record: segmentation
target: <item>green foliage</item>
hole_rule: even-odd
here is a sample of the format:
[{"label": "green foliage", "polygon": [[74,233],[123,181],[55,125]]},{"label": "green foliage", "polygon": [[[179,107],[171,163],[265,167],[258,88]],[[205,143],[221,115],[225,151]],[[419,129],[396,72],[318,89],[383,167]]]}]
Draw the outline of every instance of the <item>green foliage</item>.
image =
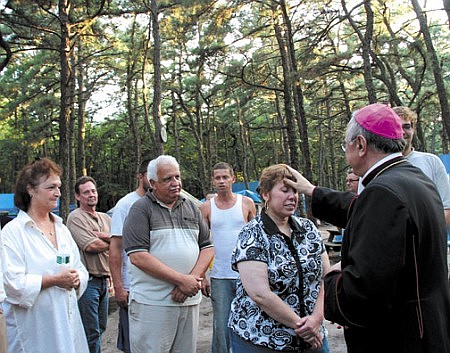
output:
[{"label": "green foliage", "polygon": [[[185,1],[158,1],[161,42],[161,112],[168,134],[165,152],[178,158],[182,167],[184,187],[200,199],[210,188],[209,170],[214,163],[223,160],[231,163],[242,180],[257,180],[262,169],[270,164],[290,161],[287,133],[293,133],[300,147],[302,129],[294,113],[295,131],[287,131],[285,77],[302,89],[301,101],[307,123],[308,141],[311,157],[302,155],[300,159],[311,158],[312,179],[324,185],[343,188],[344,172],[347,166],[340,146],[350,113],[367,102],[367,91],[363,68],[361,40],[345,16],[341,1],[289,1],[286,8],[289,24],[284,18],[278,1]],[[89,3],[74,0],[70,16],[73,44],[74,97],[72,103],[74,150],[84,144],[87,173],[98,180],[102,211],[111,208],[119,198],[135,188],[138,140],[141,157],[156,157],[153,142],[155,129],[151,115],[154,78],[152,63],[153,42],[149,1],[112,0],[105,3],[100,16],[93,17],[102,1],[96,0]],[[0,74],[0,113],[2,160],[2,192],[11,192],[16,172],[36,154],[47,155],[57,160],[60,136],[58,121],[60,110],[58,32],[55,1],[34,2],[13,0],[2,11],[1,33],[15,54],[9,64]],[[379,101],[410,106],[419,112],[422,147],[434,153],[448,152],[448,139],[442,125],[443,118],[427,53],[417,22],[407,0],[372,2],[375,19],[371,50],[372,74]],[[444,22],[430,16],[430,29],[444,77],[450,73],[450,34]],[[297,67],[286,74],[282,65],[280,46],[275,35],[275,27],[279,30],[284,41],[292,40]],[[360,4],[353,8],[348,5],[351,18],[364,34],[366,14]],[[84,141],[77,140],[80,114],[86,122]],[[101,107],[110,108],[106,116],[99,113]],[[83,88],[76,80],[83,74]],[[110,94],[106,93],[110,86],[117,88]],[[0,61],[7,55],[0,49]],[[137,137],[133,133],[133,124],[137,125]],[[89,103],[84,107],[81,95]]]}]

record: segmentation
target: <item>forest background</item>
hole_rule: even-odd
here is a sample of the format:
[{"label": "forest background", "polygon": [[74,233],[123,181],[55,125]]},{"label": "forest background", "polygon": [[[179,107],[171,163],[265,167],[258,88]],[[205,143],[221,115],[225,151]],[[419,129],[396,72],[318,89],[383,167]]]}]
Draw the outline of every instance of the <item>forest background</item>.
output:
[{"label": "forest background", "polygon": [[374,102],[409,106],[418,113],[415,149],[439,154],[448,152],[450,131],[449,86],[450,62],[450,0],[308,0],[296,1],[274,0],[243,1],[166,0],[0,0],[0,193],[13,193],[17,171],[38,156],[48,156],[63,166],[61,216],[66,217],[73,198],[73,183],[79,175],[89,174],[97,180],[100,199],[99,210],[107,211],[125,194],[135,188],[137,167],[142,159],[155,157],[163,153],[173,155],[180,163],[184,189],[200,199],[211,189],[210,169],[217,161],[225,161],[233,164],[240,182],[257,180],[262,168],[275,163],[286,163],[301,170],[307,178],[320,185],[343,189],[347,165],[341,148],[347,123],[355,109]]}]

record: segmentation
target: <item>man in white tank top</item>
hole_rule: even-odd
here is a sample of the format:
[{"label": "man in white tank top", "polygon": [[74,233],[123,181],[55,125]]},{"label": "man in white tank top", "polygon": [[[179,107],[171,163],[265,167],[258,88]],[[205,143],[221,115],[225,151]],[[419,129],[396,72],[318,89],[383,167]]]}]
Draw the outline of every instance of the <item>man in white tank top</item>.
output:
[{"label": "man in white tank top", "polygon": [[238,233],[245,224],[255,217],[256,209],[253,201],[248,197],[232,193],[232,185],[235,180],[234,171],[229,163],[219,162],[212,169],[212,182],[217,192],[216,196],[206,201],[200,208],[203,215],[210,227],[215,250],[215,256],[210,276],[211,280],[211,297],[213,312],[213,328],[212,353],[227,353],[231,352],[229,336],[229,330],[227,325],[231,302],[235,296],[235,287],[238,274],[231,269],[231,254],[236,244]]}]

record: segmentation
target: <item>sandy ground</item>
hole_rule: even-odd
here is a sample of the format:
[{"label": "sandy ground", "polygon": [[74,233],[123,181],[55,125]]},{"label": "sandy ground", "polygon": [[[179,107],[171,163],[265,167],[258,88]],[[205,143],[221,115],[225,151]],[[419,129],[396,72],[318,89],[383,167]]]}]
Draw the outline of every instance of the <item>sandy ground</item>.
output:
[{"label": "sandy ground", "polygon": [[[209,353],[211,349],[212,327],[212,311],[210,299],[204,297],[201,304],[200,311],[200,315],[199,330],[197,338],[197,353]],[[118,311],[113,298],[112,298],[111,303],[111,308],[106,331],[103,336],[102,349],[102,353],[119,353],[122,352],[116,349],[116,344],[118,321]],[[346,353],[346,348],[343,336],[343,330],[328,322],[325,323],[329,332],[328,340],[331,353]]]}]

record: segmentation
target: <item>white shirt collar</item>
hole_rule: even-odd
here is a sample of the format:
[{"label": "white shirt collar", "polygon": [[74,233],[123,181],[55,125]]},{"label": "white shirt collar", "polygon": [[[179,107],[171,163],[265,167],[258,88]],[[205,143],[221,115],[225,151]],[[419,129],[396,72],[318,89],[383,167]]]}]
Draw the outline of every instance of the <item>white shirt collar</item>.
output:
[{"label": "white shirt collar", "polygon": [[363,181],[369,173],[380,165],[392,159],[402,156],[402,153],[400,152],[396,153],[393,153],[388,155],[377,162],[369,168],[363,176],[359,179],[358,188],[358,194],[360,194],[364,189]]}]

